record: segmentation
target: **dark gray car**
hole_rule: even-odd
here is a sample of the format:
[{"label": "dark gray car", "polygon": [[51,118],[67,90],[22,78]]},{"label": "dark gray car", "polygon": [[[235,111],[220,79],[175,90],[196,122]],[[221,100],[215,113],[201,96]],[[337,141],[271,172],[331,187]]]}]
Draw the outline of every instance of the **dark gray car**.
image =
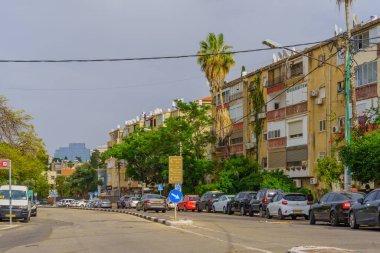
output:
[{"label": "dark gray car", "polygon": [[350,227],[353,229],[357,229],[361,225],[376,226],[380,226],[380,189],[376,189],[367,194],[367,196],[363,199],[359,199],[357,203],[352,206],[350,211],[349,220]]},{"label": "dark gray car", "polygon": [[252,199],[249,204],[249,215],[253,217],[254,213],[259,213],[260,216],[264,218],[266,214],[267,206],[272,198],[279,192],[283,192],[282,190],[278,189],[268,189],[264,188],[264,189],[259,190],[257,194]]}]

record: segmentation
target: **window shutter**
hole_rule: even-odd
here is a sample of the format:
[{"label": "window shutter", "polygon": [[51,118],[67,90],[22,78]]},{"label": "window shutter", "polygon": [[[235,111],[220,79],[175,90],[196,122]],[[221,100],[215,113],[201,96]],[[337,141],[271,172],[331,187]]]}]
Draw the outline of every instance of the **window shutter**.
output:
[{"label": "window shutter", "polygon": [[297,121],[289,123],[289,136],[291,136],[301,134],[303,133],[303,127],[302,125],[303,121],[301,120],[302,121]]}]

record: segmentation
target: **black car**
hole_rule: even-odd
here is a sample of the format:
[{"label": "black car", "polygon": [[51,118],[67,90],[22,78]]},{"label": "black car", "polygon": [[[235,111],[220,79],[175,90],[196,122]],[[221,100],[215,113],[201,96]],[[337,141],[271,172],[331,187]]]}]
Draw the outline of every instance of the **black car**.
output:
[{"label": "black car", "polygon": [[268,189],[264,188],[264,189],[259,190],[254,198],[250,201],[249,206],[249,215],[253,217],[254,213],[259,213],[260,216],[264,218],[266,215],[267,206],[272,198],[278,193],[284,191],[277,189]]},{"label": "black car", "polygon": [[367,196],[363,199],[359,199],[357,203],[352,206],[350,211],[349,220],[350,227],[353,229],[357,229],[361,225],[376,226],[380,226],[380,189],[376,189],[367,194]]},{"label": "black car", "polygon": [[359,193],[345,192],[332,192],[326,194],[316,203],[311,206],[309,215],[310,219],[310,224],[313,225],[318,221],[322,221],[329,222],[332,226],[336,226],[341,223],[348,224],[349,215],[350,209],[352,205],[357,203],[359,199],[363,199],[363,194]]},{"label": "black car", "polygon": [[126,203],[130,197],[131,196],[126,195],[121,197],[120,197],[117,202],[117,209],[121,208],[125,208],[126,207]]},{"label": "black car", "polygon": [[227,212],[230,216],[231,215],[235,212],[240,211],[240,215],[244,215],[249,212],[250,205],[250,201],[256,196],[257,192],[247,191],[245,192],[241,192],[236,195],[232,200],[227,203]]},{"label": "black car", "polygon": [[40,203],[37,201],[33,201],[31,205],[31,215],[32,217],[36,217],[37,215],[37,205]]},{"label": "black car", "polygon": [[211,212],[212,210],[212,203],[216,200],[222,195],[224,195],[224,193],[217,191],[209,191],[211,192],[207,192],[204,194],[202,196],[197,202],[196,205],[196,209],[198,212],[202,212],[204,210],[208,210],[206,211]]}]

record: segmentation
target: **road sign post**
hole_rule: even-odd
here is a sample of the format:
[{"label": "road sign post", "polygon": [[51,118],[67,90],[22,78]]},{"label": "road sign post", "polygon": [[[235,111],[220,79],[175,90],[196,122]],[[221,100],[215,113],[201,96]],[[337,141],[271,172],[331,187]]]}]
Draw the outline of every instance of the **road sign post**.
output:
[{"label": "road sign post", "polygon": [[176,222],[177,218],[177,203],[179,203],[182,199],[182,192],[176,189],[172,189],[174,190],[171,190],[169,194],[169,198],[172,203],[175,203],[174,214],[174,219]]},{"label": "road sign post", "polygon": [[169,184],[176,184],[180,183],[181,185],[183,182],[183,165],[182,156],[169,156]]},{"label": "road sign post", "polygon": [[12,225],[12,186],[11,188],[12,182],[12,177],[11,160],[5,159],[0,159],[0,169],[8,169],[9,173],[9,209],[10,225]]}]

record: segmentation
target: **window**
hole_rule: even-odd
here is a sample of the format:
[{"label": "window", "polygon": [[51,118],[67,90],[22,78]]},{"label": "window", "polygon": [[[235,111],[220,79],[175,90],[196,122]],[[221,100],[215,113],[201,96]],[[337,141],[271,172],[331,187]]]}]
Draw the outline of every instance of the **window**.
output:
[{"label": "window", "polygon": [[357,51],[361,49],[365,49],[365,48],[369,47],[369,31],[367,31],[361,34],[356,35],[353,37],[354,43],[354,50]]},{"label": "window", "polygon": [[268,164],[267,161],[267,157],[263,157],[262,160],[262,166],[263,168],[267,168]]},{"label": "window", "polygon": [[345,126],[345,117],[344,116],[340,116],[339,118],[338,116],[338,127],[340,128],[344,128]]},{"label": "window", "polygon": [[280,103],[279,102],[275,102],[274,105],[274,109],[276,110],[280,108]]},{"label": "window", "polygon": [[301,62],[297,63],[292,65],[290,70],[291,74],[291,77],[298,76],[298,75],[302,75],[303,73],[303,63]]},{"label": "window", "polygon": [[345,63],[345,52],[344,48],[342,48],[338,50],[337,55],[337,66],[341,65]]},{"label": "window", "polygon": [[337,87],[338,93],[340,93],[344,92],[344,81],[341,81],[337,83]]},{"label": "window", "polygon": [[239,138],[235,138],[231,139],[231,144],[236,144],[244,142],[243,141],[243,137],[237,137]]},{"label": "window", "polygon": [[239,121],[242,120],[243,116],[243,105],[241,102],[240,104],[234,105],[229,108],[230,117],[233,122]]},{"label": "window", "polygon": [[273,139],[281,137],[280,136],[280,131],[279,129],[277,130],[269,131],[269,137],[268,135],[269,139]]},{"label": "window", "polygon": [[332,194],[329,193],[325,195],[320,199],[320,202],[324,203],[325,201],[326,203],[329,196],[330,195]]},{"label": "window", "polygon": [[365,198],[365,202],[368,202],[373,201],[377,198],[376,197],[377,192],[375,191],[373,191],[369,193]]},{"label": "window", "polygon": [[288,124],[289,128],[289,137],[291,138],[295,138],[302,137],[303,135],[303,121],[301,120],[299,121],[291,122]]},{"label": "window", "polygon": [[326,120],[322,120],[320,121],[319,122],[319,130],[320,132],[325,131],[326,131]]},{"label": "window", "polygon": [[322,159],[326,157],[326,152],[319,152],[319,158]]},{"label": "window", "polygon": [[268,136],[267,132],[264,132],[263,134],[263,138],[266,142],[268,138]]},{"label": "window", "polygon": [[355,83],[357,87],[364,85],[370,84],[376,82],[377,82],[377,60],[371,62],[362,64],[355,68]]}]

